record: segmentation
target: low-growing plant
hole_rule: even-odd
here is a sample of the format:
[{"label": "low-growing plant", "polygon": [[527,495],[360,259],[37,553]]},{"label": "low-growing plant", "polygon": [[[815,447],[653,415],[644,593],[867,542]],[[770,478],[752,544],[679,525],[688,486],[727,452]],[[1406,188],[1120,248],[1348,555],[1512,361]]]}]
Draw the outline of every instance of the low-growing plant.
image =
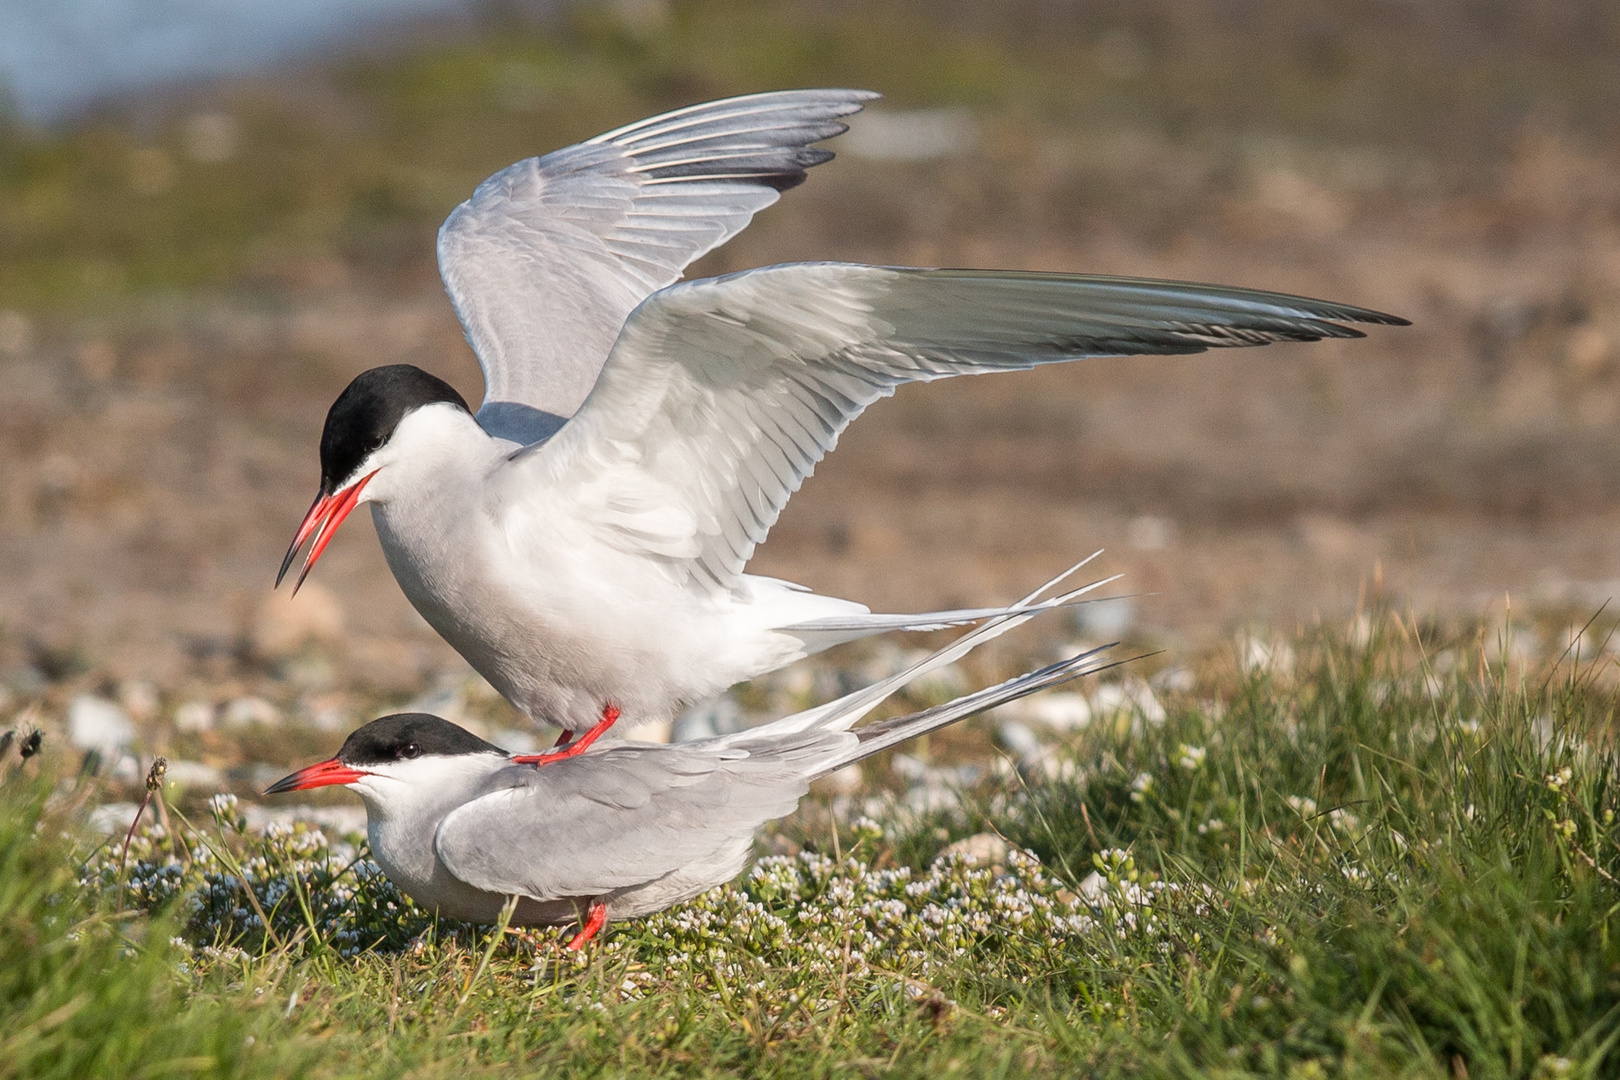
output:
[{"label": "low-growing plant", "polygon": [[1362,645],[1325,633],[1297,642],[1294,667],[1219,674],[1160,713],[1128,710],[1059,740],[1043,768],[991,769],[951,807],[914,811],[893,792],[816,804],[772,838],[777,849],[736,882],[658,916],[613,926],[586,955],[564,954],[553,931],[506,932],[440,922],[398,893],[368,860],[362,836],[331,838],[307,824],[248,829],[230,798],[216,799],[212,822],[138,831],[123,872],[116,843],[91,853],[74,879],[56,841],[24,829],[6,843],[56,851],[50,911],[78,950],[99,937],[70,928],[93,916],[119,946],[94,962],[144,973],[163,1006],[258,1025],[291,1059],[317,1045],[316,1072],[334,1075],[443,1075],[473,1067],[611,1075],[822,1074],[846,1067],[903,1074],[1390,1075],[1541,1077],[1615,1074],[1620,1014],[1620,863],[1608,676],[1562,670],[1541,683],[1442,655],[1392,622]]}]

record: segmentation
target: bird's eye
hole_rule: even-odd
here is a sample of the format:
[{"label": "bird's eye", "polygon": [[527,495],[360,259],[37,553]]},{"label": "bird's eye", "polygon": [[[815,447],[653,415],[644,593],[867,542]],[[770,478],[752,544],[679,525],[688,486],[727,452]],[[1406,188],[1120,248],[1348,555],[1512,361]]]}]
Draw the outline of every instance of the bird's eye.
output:
[{"label": "bird's eye", "polygon": [[414,743],[406,744],[406,745],[399,750],[399,757],[406,759],[413,759],[419,757],[422,752],[420,747]]},{"label": "bird's eye", "polygon": [[381,449],[386,441],[381,435],[377,435],[368,440],[366,446],[368,452],[374,452]]}]

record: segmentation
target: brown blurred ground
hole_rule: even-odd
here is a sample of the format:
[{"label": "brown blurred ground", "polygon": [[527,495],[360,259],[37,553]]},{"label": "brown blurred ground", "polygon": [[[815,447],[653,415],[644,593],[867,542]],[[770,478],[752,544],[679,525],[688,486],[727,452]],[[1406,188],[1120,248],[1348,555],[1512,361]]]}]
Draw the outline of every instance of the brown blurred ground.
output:
[{"label": "brown blurred ground", "polygon": [[[1098,360],[1047,371],[909,388],[867,412],[791,505],[751,568],[890,609],[1005,600],[1096,547],[1138,601],[1133,632],[1186,650],[1248,625],[1344,617],[1375,584],[1421,611],[1474,612],[1497,600],[1595,608],[1620,589],[1620,434],[1620,141],[1599,108],[1613,90],[1529,79],[1520,105],[1457,120],[1484,134],[1460,139],[1431,115],[1422,126],[1366,86],[1355,35],[1305,28],[1286,41],[1329,41],[1328,74],[1255,92],[1267,106],[1240,124],[1214,110],[1207,131],[1174,110],[1229,85],[1229,67],[1133,116],[1129,85],[1088,112],[1064,101],[1065,60],[1142,79],[1196,46],[1196,24],[1087,30],[1069,7],[1067,42],[1028,44],[943,4],[950,48],[1039,57],[1040,92],[907,89],[889,108],[947,103],[971,119],[972,143],[944,158],[902,163],[844,154],[697,269],[707,273],[799,258],[1079,270],[1236,283],[1326,297],[1405,315],[1414,327],[1374,330],[1367,339],[1169,359]],[[543,127],[547,138],[511,152],[512,133],[421,182],[422,205],[375,226],[346,225],[339,244],[267,244],[230,272],[197,286],[125,291],[113,302],[22,301],[0,320],[0,605],[9,667],[77,666],[168,681],[252,660],[254,639],[298,630],[262,624],[275,566],[317,483],[315,446],[326,406],[352,375],[376,363],[413,362],[448,377],[476,400],[479,374],[432,272],[431,225],[484,174],[514,158],[709,92],[818,81],[885,86],[881,65],[842,59],[818,79],[812,61],[741,87],[719,78],[636,89]],[[338,606],[309,616],[330,637],[341,621],[340,681],[403,688],[458,664],[400,597],[361,516],[343,531],[315,575]],[[299,78],[216,88],[94,122],[90,134],[140,150],[194,118],[273,99],[278,115],[361,108],[372,97]],[[1352,122],[1320,130],[1289,120],[1290,101],[1320,84],[1373,96]],[[1555,26],[1546,70],[1611,24]],[[1516,46],[1487,34],[1458,64]]]}]

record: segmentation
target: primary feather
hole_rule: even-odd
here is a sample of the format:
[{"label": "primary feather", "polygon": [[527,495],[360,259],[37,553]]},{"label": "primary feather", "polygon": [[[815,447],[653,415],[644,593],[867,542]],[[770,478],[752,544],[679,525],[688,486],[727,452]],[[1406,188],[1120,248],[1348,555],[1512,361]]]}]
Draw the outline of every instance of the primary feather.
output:
[{"label": "primary feather", "polygon": [[1248,289],[1084,275],[996,271],[932,270],[823,263],[776,266],[672,286],[650,297],[631,315],[586,403],[558,437],[515,460],[509,483],[535,483],[592,525],[599,543],[660,560],[681,580],[731,590],[788,499],[861,411],[902,384],[1107,355],[1196,353],[1211,348],[1363,336],[1334,320],[1399,324],[1394,317],[1341,304]]}]

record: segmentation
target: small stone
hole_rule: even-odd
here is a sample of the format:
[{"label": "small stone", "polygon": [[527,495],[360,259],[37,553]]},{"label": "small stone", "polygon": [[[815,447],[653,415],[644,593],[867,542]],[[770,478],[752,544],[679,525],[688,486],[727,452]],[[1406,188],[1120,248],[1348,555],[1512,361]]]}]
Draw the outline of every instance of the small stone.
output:
[{"label": "small stone", "polygon": [[854,763],[829,774],[821,779],[819,783],[830,793],[836,795],[853,795],[864,789],[864,774],[860,764]]},{"label": "small stone", "polygon": [[1172,666],[1166,668],[1153,677],[1151,684],[1162,690],[1177,693],[1190,693],[1196,686],[1196,677],[1192,670],[1183,666]]},{"label": "small stone", "polygon": [[298,711],[304,722],[322,731],[346,732],[357,726],[354,707],[349,698],[341,694],[325,694],[305,698],[300,702]]},{"label": "small stone", "polygon": [[956,841],[945,847],[940,854],[940,858],[955,856],[969,863],[981,865],[1004,865],[1012,846],[1002,837],[996,834],[987,832],[977,834]]},{"label": "small stone", "polygon": [[254,696],[244,696],[233,699],[224,706],[222,719],[226,726],[235,728],[255,726],[269,727],[278,725],[281,721],[281,712],[275,705],[263,698]]},{"label": "small stone", "polygon": [[92,830],[105,834],[121,833],[128,829],[140,807],[137,803],[117,802],[103,804],[94,808],[90,813],[89,824]]},{"label": "small stone", "polygon": [[214,727],[216,715],[216,707],[210,702],[195,700],[181,704],[175,711],[173,720],[175,729],[180,732],[193,733],[208,731]]},{"label": "small stone", "polygon": [[201,762],[186,760],[173,760],[168,762],[165,778],[170,783],[176,785],[182,789],[201,789],[218,788],[224,786],[226,777],[221,769]]},{"label": "small stone", "polygon": [[938,786],[942,788],[958,788],[969,787],[977,783],[982,777],[984,769],[977,764],[966,764],[955,766],[936,766],[930,765],[908,754],[896,753],[891,759],[891,768],[896,775],[915,784],[925,784]]},{"label": "small stone", "polygon": [[81,694],[72,700],[68,713],[69,740],[76,748],[86,751],[96,750],[105,762],[113,762],[123,755],[134,741],[136,734],[134,725],[123,709],[112,701],[91,694]]},{"label": "small stone", "polygon": [[997,726],[997,741],[1012,755],[1020,759],[1038,754],[1041,749],[1039,740],[1030,728],[1016,720],[1002,720]]},{"label": "small stone", "polygon": [[1090,724],[1093,716],[1091,703],[1081,694],[1070,691],[1056,691],[1033,696],[1029,700],[1025,710],[1027,718],[1043,725],[1054,731],[1065,732],[1082,730]]}]

